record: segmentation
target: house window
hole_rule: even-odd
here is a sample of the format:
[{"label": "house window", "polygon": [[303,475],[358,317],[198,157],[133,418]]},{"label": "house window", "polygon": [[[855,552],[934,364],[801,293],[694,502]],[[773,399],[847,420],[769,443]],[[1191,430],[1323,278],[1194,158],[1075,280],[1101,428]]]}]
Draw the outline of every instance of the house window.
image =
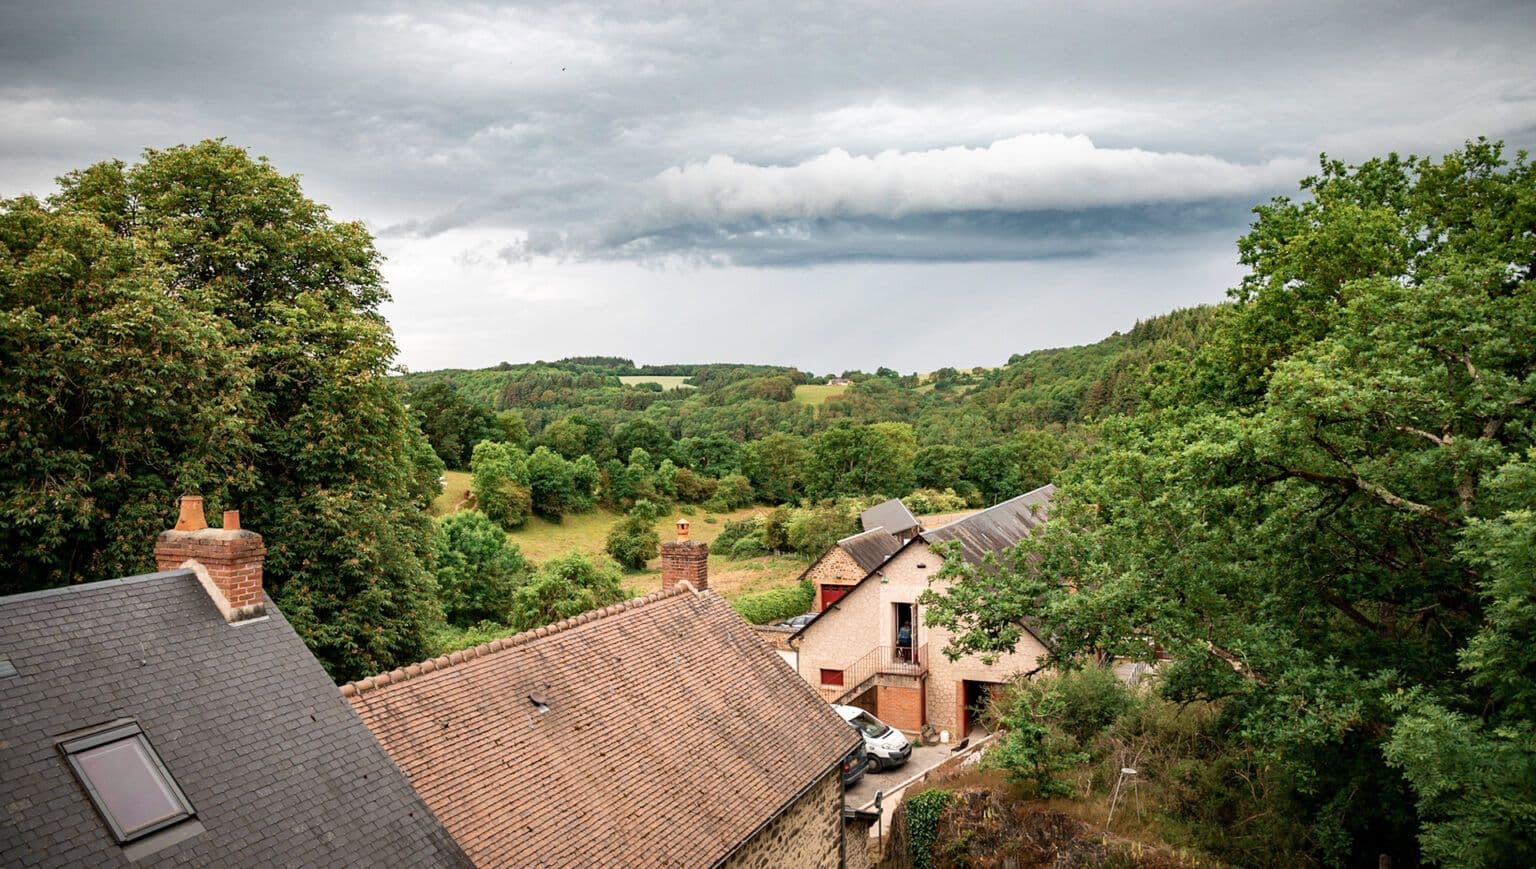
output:
[{"label": "house window", "polygon": [[840,686],[844,685],[844,674],[842,670],[821,668],[820,675],[821,684],[825,685]]},{"label": "house window", "polygon": [[137,724],[130,721],[118,723],[60,742],[59,748],[119,844],[126,844],[194,816],[195,812]]}]

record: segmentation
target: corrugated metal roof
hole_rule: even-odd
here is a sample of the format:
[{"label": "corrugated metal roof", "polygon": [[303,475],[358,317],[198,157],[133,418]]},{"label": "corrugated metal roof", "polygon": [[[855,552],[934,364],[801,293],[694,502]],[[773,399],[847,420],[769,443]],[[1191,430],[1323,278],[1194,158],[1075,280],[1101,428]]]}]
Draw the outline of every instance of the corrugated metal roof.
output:
[{"label": "corrugated metal roof", "polygon": [[980,563],[986,554],[998,552],[1014,545],[1048,518],[1050,500],[1057,488],[1052,484],[1048,484],[977,513],[937,528],[921,532],[920,537],[931,544],[954,540],[959,541],[963,557],[973,563]]},{"label": "corrugated metal roof", "polygon": [[850,556],[866,574],[882,564],[901,548],[901,542],[882,527],[876,527],[871,530],[839,540],[836,545]]},{"label": "corrugated metal roof", "polygon": [[921,526],[919,521],[899,499],[892,499],[873,506],[860,514],[861,525],[867,531],[882,527],[888,534],[899,536],[904,532]]}]

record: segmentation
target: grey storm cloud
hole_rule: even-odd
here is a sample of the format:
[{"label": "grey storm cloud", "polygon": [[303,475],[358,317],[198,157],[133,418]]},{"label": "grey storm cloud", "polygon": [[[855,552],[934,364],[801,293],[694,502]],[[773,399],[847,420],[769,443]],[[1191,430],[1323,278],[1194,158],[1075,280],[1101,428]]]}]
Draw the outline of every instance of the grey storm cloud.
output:
[{"label": "grey storm cloud", "polygon": [[[54,175],[102,158],[133,159],[141,150],[221,135],[303,176],[307,191],[345,218],[365,219],[379,237],[397,306],[390,312],[410,364],[449,363],[452,345],[431,308],[446,291],[480,308],[479,320],[548,316],[547,327],[527,332],[528,354],[475,345],[481,359],[563,355],[555,344],[576,334],[576,301],[599,275],[628,263],[633,285],[721,286],[823,282],[826,292],[873,293],[880,264],[911,264],[913,280],[974,264],[966,279],[995,280],[989,300],[1022,283],[1019,269],[1074,259],[1127,268],[1150,250],[1181,259],[1184,276],[1148,289],[1145,306],[1106,313],[1094,329],[1186,300],[1165,288],[1227,274],[1251,204],[1292,191],[1322,153],[1355,160],[1387,151],[1439,153],[1479,134],[1536,145],[1536,3],[1510,2],[1254,2],[940,3],[632,0],[563,3],[425,2],[20,2],[0,0],[0,195],[47,191]],[[980,342],[1003,357],[1020,348],[1000,332]],[[823,351],[807,342],[761,358]],[[579,309],[583,319],[615,309],[606,305]],[[1220,298],[1218,285],[1194,298]]]}]

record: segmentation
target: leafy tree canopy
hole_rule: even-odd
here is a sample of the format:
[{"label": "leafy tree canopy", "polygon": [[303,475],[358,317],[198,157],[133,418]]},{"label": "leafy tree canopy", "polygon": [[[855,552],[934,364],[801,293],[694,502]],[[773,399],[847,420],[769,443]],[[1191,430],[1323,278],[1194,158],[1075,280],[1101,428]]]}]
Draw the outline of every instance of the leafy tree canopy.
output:
[{"label": "leafy tree canopy", "polygon": [[1536,665],[1531,577],[1536,551],[1532,454],[1536,439],[1536,179],[1524,153],[1509,162],[1496,144],[1479,141],[1438,160],[1391,156],[1352,167],[1325,158],[1319,174],[1302,182],[1307,200],[1277,199],[1257,209],[1257,221],[1238,246],[1249,272],[1198,358],[1166,368],[1151,389],[1155,409],[1102,426],[1103,448],[1068,470],[1054,520],[995,574],[952,562],[945,569],[957,582],[929,613],[960,632],[954,649],[988,652],[1012,646],[1026,617],[1039,619],[1068,659],[1095,649],[1146,657],[1154,643],[1176,657],[1164,690],[1186,699],[1223,699],[1233,739],[1249,741],[1277,763],[1302,801],[1312,851],[1330,863],[1427,860],[1454,865],[1530,863],[1536,834],[1536,725],[1530,688]]},{"label": "leafy tree canopy", "polygon": [[199,490],[214,508],[240,507],[245,524],[266,536],[268,586],[292,624],[337,679],[349,679],[423,658],[434,607],[427,570],[433,528],[424,511],[442,468],[412,420],[388,371],[396,348],[378,306],[387,299],[373,242],[361,224],[337,222],[302,193],[298,180],[219,140],[146,153],[139,163],[105,162],[63,176],[59,193],[44,202],[28,196],[0,202],[0,546],[8,561],[0,592],[20,591],[152,570],[153,536],[174,522],[176,495]]}]

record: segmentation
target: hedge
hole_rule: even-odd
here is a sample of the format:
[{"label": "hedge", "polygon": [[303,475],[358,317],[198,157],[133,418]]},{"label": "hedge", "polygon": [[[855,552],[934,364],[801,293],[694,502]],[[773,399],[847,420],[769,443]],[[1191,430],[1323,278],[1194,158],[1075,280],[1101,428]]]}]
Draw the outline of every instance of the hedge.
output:
[{"label": "hedge", "polygon": [[745,620],[753,624],[767,624],[809,611],[814,603],[814,587],[809,581],[803,580],[798,584],[739,597],[732,601],[732,605]]}]

